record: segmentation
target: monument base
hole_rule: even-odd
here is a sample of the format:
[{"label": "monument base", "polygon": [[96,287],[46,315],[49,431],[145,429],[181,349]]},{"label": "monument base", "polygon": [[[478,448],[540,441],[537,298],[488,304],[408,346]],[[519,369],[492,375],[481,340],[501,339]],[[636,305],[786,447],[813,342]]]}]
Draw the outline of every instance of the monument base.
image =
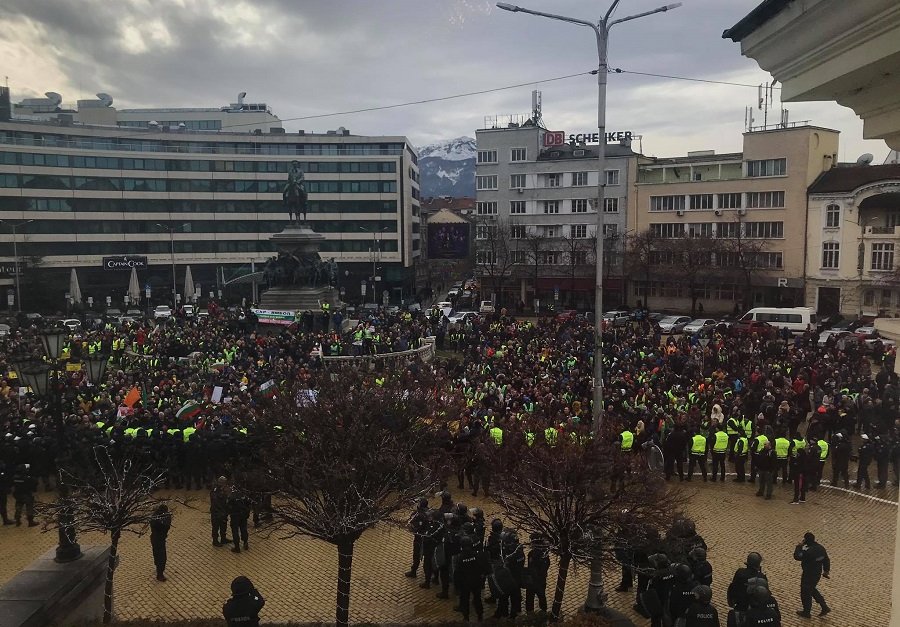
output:
[{"label": "monument base", "polygon": [[306,311],[321,312],[321,303],[327,302],[334,311],[340,306],[339,292],[334,288],[329,286],[317,287],[304,287],[278,286],[266,290],[261,296],[259,308],[264,309],[283,311]]}]

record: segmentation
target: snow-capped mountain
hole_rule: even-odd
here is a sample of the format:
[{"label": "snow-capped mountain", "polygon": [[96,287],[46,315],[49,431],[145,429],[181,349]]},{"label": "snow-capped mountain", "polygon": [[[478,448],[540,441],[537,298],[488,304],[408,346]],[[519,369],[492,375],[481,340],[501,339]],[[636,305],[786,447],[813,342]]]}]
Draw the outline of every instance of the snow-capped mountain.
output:
[{"label": "snow-capped mountain", "polygon": [[427,145],[419,149],[420,190],[422,198],[439,196],[462,197],[475,197],[475,176],[476,146],[475,139],[468,137],[459,137],[454,139]]}]

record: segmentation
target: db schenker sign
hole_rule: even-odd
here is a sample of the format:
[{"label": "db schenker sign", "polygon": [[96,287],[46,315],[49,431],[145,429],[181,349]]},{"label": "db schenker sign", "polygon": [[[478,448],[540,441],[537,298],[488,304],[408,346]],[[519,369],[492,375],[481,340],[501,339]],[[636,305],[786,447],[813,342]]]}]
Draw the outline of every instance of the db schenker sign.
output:
[{"label": "db schenker sign", "polygon": [[102,261],[103,268],[107,270],[126,270],[134,268],[148,268],[148,261],[146,256],[114,256],[112,257],[104,257]]}]

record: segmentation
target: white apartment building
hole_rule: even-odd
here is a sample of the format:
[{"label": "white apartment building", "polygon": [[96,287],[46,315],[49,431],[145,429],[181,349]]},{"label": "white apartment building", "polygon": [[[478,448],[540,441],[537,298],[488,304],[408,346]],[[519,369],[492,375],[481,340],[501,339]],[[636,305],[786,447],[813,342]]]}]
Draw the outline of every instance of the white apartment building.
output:
[{"label": "white apartment building", "polygon": [[[593,146],[574,143],[545,146],[545,128],[529,120],[521,124],[514,123],[477,130],[475,251],[477,271],[481,279],[483,294],[494,294],[500,303],[511,307],[521,302],[529,309],[553,304],[557,309],[572,307],[583,309],[593,307],[595,272],[596,203],[598,175],[596,150]],[[622,244],[629,204],[628,192],[635,178],[636,155],[627,143],[608,145],[605,173],[605,260],[604,299],[610,306],[624,301],[622,274]]]}]

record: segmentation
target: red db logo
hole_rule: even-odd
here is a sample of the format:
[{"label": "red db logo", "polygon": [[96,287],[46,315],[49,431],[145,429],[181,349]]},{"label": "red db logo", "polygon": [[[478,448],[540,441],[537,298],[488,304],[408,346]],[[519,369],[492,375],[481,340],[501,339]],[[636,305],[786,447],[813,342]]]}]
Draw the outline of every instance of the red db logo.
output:
[{"label": "red db logo", "polygon": [[562,131],[547,131],[544,135],[544,139],[543,141],[544,147],[549,147],[563,145],[565,142],[565,133]]}]

